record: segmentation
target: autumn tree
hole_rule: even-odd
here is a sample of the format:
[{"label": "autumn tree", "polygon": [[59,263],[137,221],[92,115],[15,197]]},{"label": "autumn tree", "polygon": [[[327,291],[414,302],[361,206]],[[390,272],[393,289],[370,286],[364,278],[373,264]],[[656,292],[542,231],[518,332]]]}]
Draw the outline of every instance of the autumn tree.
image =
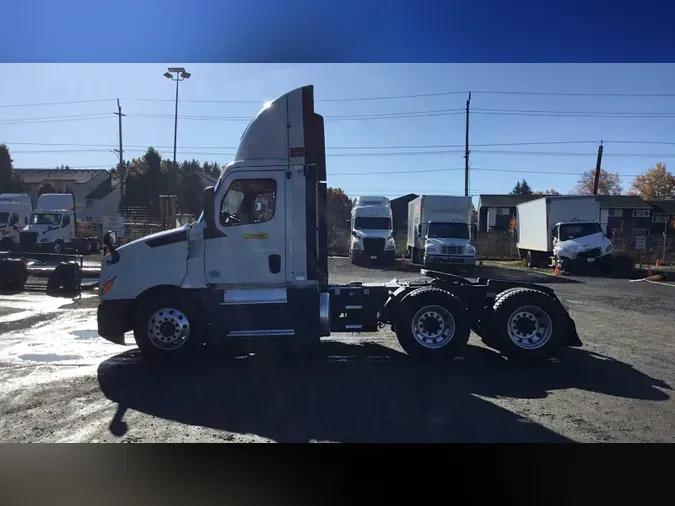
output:
[{"label": "autumn tree", "polygon": [[[604,169],[600,169],[600,174],[597,194],[602,195],[620,195],[623,189],[621,183],[619,173],[609,173]],[[581,175],[572,193],[578,195],[592,195],[593,191],[595,176],[595,169],[590,169]]]},{"label": "autumn tree", "polygon": [[524,195],[522,196],[532,195],[533,193],[531,188],[524,178],[522,181],[517,182],[513,189],[510,193],[510,195]]},{"label": "autumn tree", "polygon": [[675,176],[666,169],[666,165],[658,162],[655,166],[649,169],[643,174],[636,177],[632,183],[629,194],[639,196],[645,200],[668,200],[675,199]]}]

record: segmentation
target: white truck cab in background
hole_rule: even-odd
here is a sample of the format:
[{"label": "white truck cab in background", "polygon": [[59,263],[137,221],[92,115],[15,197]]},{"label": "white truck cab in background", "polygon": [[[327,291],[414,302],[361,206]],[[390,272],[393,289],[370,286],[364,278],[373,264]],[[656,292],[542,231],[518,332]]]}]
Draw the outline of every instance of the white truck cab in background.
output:
[{"label": "white truck cab in background", "polygon": [[27,225],[21,233],[21,249],[26,251],[39,250],[59,254],[72,249],[88,255],[92,250],[100,251],[101,247],[100,239],[92,238],[82,238],[78,236],[74,197],[70,194],[58,194],[43,194],[39,197],[35,211],[31,214]]},{"label": "white truck cab in background", "polygon": [[458,268],[473,272],[476,264],[476,248],[470,244],[470,210],[471,206],[470,197],[464,197],[441,195],[422,195],[408,203],[408,230],[407,245],[408,255],[414,263],[419,263],[430,269],[443,266]]},{"label": "white truck cab in background", "polygon": [[21,230],[26,226],[33,209],[32,198],[27,194],[7,194],[0,194],[0,251],[12,251],[18,248]]},{"label": "white truck cab in background", "polygon": [[389,198],[381,196],[359,196],[354,199],[350,220],[351,236],[349,252],[352,263],[358,264],[368,261],[379,262],[390,264],[394,261],[396,248],[393,227],[393,217]]},{"label": "white truck cab in background", "polygon": [[613,247],[611,241],[605,235],[599,222],[600,214],[600,206],[596,196],[549,196],[519,204],[517,208],[517,247],[520,255],[530,267],[549,266],[552,260],[563,270],[569,272],[582,265],[592,263],[607,271],[611,270]]}]

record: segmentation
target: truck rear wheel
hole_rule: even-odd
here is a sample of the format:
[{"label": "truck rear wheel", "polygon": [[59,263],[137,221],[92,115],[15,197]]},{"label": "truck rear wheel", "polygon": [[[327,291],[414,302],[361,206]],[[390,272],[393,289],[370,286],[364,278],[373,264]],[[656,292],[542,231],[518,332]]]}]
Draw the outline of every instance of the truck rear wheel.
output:
[{"label": "truck rear wheel", "polygon": [[528,288],[517,288],[507,290],[498,295],[493,306],[492,314],[487,326],[490,334],[490,344],[501,352],[505,356],[510,359],[533,361],[547,359],[555,355],[564,342],[567,323],[565,311],[562,305],[553,297],[541,291]]},{"label": "truck rear wheel", "polygon": [[136,342],[140,350],[148,356],[166,358],[193,356],[204,350],[206,326],[205,315],[197,303],[190,297],[183,294],[170,291],[147,298],[141,302],[136,318],[133,331]]},{"label": "truck rear wheel", "polygon": [[468,312],[463,303],[454,295],[444,290],[430,287],[424,287],[411,292],[401,300],[401,308],[399,320],[396,325],[396,333],[399,343],[409,356],[420,358],[448,358],[457,355],[467,344],[470,332],[470,320]]}]

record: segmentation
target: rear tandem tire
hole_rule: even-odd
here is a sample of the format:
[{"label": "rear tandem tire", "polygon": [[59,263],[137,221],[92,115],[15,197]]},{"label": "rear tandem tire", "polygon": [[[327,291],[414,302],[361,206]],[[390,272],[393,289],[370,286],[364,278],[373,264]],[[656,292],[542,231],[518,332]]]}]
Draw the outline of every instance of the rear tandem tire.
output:
[{"label": "rear tandem tire", "polygon": [[135,317],[133,332],[136,343],[144,355],[152,358],[173,359],[195,357],[204,352],[205,348],[207,325],[205,312],[195,300],[187,294],[183,294],[176,291],[168,291],[147,298],[141,302]]},{"label": "rear tandem tire", "polygon": [[461,353],[466,347],[470,332],[470,318],[467,310],[463,303],[454,295],[442,289],[430,287],[422,287],[408,294],[401,301],[400,311],[396,327],[396,334],[400,345],[411,357],[424,359],[451,358]]},{"label": "rear tandem tire", "polygon": [[514,288],[506,290],[498,295],[493,306],[491,317],[487,325],[490,345],[501,352],[507,358],[520,361],[541,361],[549,359],[556,354],[564,342],[567,328],[567,317],[563,306],[553,297],[539,290],[528,288]]}]

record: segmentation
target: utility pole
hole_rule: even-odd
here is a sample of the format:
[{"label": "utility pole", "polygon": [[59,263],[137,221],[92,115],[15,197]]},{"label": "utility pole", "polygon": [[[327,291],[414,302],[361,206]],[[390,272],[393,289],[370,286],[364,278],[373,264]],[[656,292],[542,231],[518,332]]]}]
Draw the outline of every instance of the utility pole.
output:
[{"label": "utility pole", "polygon": [[120,178],[120,184],[121,196],[123,199],[124,195],[125,170],[123,154],[123,146],[122,123],[122,117],[126,115],[123,114],[119,99],[117,99],[118,112],[113,113],[118,116],[119,142],[119,155],[118,174]]},{"label": "utility pole", "polygon": [[603,145],[601,140],[600,146],[599,144],[597,159],[596,163],[595,176],[593,188],[593,195],[597,195],[598,191],[600,175],[601,166],[603,150]]},{"label": "utility pole", "polygon": [[466,119],[465,142],[465,156],[464,154],[465,162],[465,196],[469,196],[469,137],[469,120],[470,108],[471,92],[469,92],[468,97],[466,104]]}]

